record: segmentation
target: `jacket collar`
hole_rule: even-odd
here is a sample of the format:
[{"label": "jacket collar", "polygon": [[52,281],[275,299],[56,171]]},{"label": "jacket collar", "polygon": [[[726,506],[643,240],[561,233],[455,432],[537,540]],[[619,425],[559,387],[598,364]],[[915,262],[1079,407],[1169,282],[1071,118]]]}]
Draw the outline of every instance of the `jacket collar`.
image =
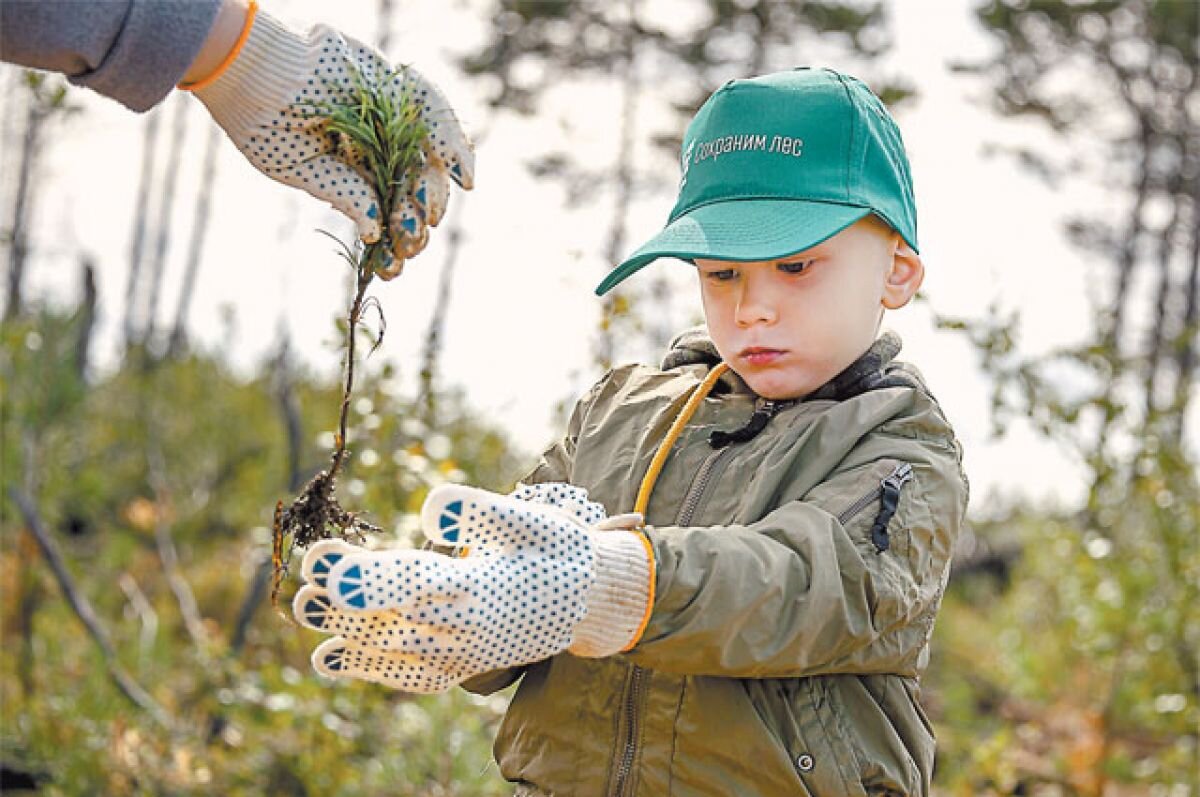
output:
[{"label": "jacket collar", "polygon": [[874,341],[869,349],[849,366],[825,384],[804,398],[803,401],[820,400],[841,401],[879,387],[893,386],[894,382],[885,374],[885,369],[895,358],[902,346],[902,341],[897,333],[887,330]]}]

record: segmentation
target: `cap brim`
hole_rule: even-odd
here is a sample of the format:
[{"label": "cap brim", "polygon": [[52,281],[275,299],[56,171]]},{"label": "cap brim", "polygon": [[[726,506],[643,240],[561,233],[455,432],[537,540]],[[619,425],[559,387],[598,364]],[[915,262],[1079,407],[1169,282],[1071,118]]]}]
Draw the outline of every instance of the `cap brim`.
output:
[{"label": "cap brim", "polygon": [[611,271],[595,290],[596,295],[603,295],[623,280],[657,259],[664,257],[692,260],[697,258],[738,261],[769,260],[795,254],[818,244],[871,213],[867,207],[803,200],[775,199],[740,199],[706,204],[683,214]]}]

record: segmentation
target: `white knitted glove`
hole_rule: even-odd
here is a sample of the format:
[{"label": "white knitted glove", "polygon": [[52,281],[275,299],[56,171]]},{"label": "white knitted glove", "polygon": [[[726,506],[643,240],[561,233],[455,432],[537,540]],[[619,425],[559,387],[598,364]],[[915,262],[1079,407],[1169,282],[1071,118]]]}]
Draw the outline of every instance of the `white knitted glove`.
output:
[{"label": "white knitted glove", "polygon": [[353,69],[372,85],[387,78],[397,97],[406,91],[421,107],[421,117],[429,131],[425,153],[426,161],[410,195],[394,198],[389,226],[392,260],[378,272],[386,279],[399,274],[405,260],[422,251],[428,239],[428,227],[437,225],[445,213],[451,178],[465,190],[473,186],[474,155],[472,146],[440,90],[409,66],[395,71],[377,51],[322,24],[303,34],[294,32],[264,12],[258,11],[242,51],[217,79],[194,92],[247,159],[267,176],[328,202],[355,222],[360,239],[366,244],[380,240],[382,233],[378,198],[370,184],[338,150],[338,143],[326,131],[312,104],[345,99],[354,90]]},{"label": "white knitted glove", "polygon": [[[432,490],[422,510],[422,525],[428,537],[439,543],[466,547],[460,559],[420,550],[370,551],[333,539],[315,544],[303,558],[303,576],[309,582],[297,593],[292,610],[303,625],[337,635],[318,646],[312,657],[314,669],[331,677],[353,677],[382,683],[410,692],[440,692],[466,679],[488,671],[534,662],[567,650],[579,656],[606,657],[634,645],[650,606],[653,564],[648,544],[642,534],[624,529],[595,530],[583,522],[596,517],[595,503],[567,500],[573,507],[563,508],[458,485],[443,485]],[[547,500],[546,488],[530,488]]]},{"label": "white knitted glove", "polygon": [[606,511],[601,504],[590,501],[586,490],[568,483],[558,482],[545,482],[532,485],[519,483],[510,496],[521,500],[550,505],[573,514],[579,522],[598,531],[619,529],[634,530],[642,524],[643,516],[639,513],[627,513],[610,517],[606,517]]}]

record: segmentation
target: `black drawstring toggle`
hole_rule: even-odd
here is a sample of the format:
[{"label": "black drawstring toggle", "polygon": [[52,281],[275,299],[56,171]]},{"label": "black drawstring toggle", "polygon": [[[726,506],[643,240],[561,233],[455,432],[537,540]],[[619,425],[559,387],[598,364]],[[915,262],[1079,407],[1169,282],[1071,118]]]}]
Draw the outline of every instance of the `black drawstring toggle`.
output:
[{"label": "black drawstring toggle", "polygon": [[793,402],[780,402],[768,400],[761,400],[748,421],[741,427],[731,431],[715,430],[709,434],[708,443],[713,449],[719,449],[734,443],[742,443],[750,440],[759,434],[777,413]]}]

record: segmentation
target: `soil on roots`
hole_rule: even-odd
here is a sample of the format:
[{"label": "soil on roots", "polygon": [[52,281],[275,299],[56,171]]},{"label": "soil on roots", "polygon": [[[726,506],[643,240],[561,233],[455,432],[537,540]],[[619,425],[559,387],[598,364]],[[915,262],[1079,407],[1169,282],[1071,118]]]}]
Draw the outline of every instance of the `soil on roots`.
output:
[{"label": "soil on roots", "polygon": [[[337,538],[362,544],[367,533],[379,533],[383,530],[363,519],[360,514],[343,509],[337,499],[335,492],[335,477],[324,469],[310,480],[286,510],[281,501],[276,506],[273,534],[273,574],[271,596],[272,605],[278,610],[278,594],[283,580],[287,574],[293,548],[298,545],[303,549],[320,540]],[[285,554],[284,541],[290,537],[291,541]]]}]

